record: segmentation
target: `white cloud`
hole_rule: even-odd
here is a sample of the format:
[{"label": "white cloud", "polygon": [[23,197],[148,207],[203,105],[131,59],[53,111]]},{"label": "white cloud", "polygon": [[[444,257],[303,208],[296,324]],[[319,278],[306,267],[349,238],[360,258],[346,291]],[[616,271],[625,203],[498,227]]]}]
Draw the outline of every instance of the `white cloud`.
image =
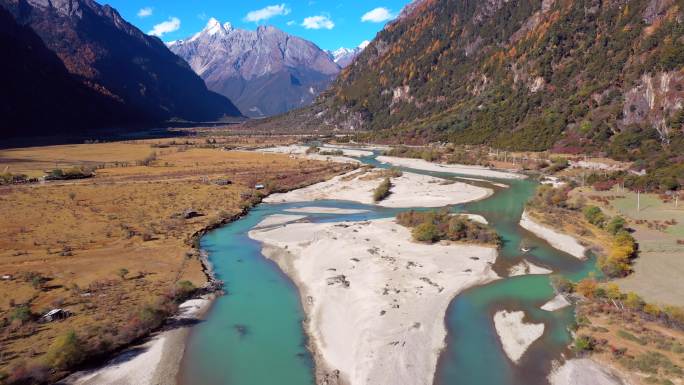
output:
[{"label": "white cloud", "polygon": [[143,18],[151,16],[153,13],[153,8],[149,7],[144,7],[139,10],[137,14],[138,17]]},{"label": "white cloud", "polygon": [[284,3],[277,5],[270,5],[266,7],[261,9],[248,12],[244,19],[245,21],[257,23],[262,20],[266,20],[276,16],[289,14],[291,11]]},{"label": "white cloud", "polygon": [[293,20],[291,20],[286,23],[288,26],[291,26],[295,24],[296,22]]},{"label": "white cloud", "polygon": [[370,44],[370,42],[369,40],[365,40],[361,42],[358,46],[359,48],[363,50],[364,49]]},{"label": "white cloud", "polygon": [[153,36],[162,37],[164,34],[176,31],[180,28],[181,21],[176,17],[170,17],[168,20],[161,23],[155,25],[152,30],[147,33]]},{"label": "white cloud", "polygon": [[314,16],[306,17],[303,21],[301,25],[307,29],[329,29],[327,30],[333,29],[335,25],[333,21],[327,16],[321,15],[317,15],[319,16]]},{"label": "white cloud", "polygon": [[386,21],[391,19],[395,17],[394,16],[389,9],[382,7],[378,7],[364,14],[361,18],[361,22],[371,22],[378,23]]}]

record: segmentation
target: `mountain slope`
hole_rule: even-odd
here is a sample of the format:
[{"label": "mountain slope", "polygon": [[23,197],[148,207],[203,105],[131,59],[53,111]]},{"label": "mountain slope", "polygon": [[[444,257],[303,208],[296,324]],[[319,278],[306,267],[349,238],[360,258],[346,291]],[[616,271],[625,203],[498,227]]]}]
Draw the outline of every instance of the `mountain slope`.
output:
[{"label": "mountain slope", "polygon": [[228,23],[222,24],[212,17],[205,29],[188,39],[176,41],[169,44],[169,48],[175,53],[186,60],[190,65],[206,82],[209,88],[231,99],[247,116],[258,117],[269,116],[307,105],[323,90],[327,87],[339,72],[339,68],[325,52],[309,41],[290,35],[272,26],[259,26],[256,31],[235,29]]},{"label": "mountain slope", "polygon": [[225,116],[239,116],[239,112],[229,100],[208,90],[202,80],[179,58],[169,51],[159,39],[146,35],[123,19],[116,10],[107,5],[103,6],[91,0],[0,0],[0,4],[12,13],[19,24],[29,26],[41,37],[46,46],[59,56],[70,73],[85,79],[91,88],[121,101],[140,119],[150,121],[160,121],[174,118],[195,121],[217,120]]},{"label": "mountain slope", "polygon": [[538,150],[553,148],[564,152],[603,152],[616,157],[637,159],[649,153],[669,153],[670,160],[684,144],[682,137],[684,89],[684,0],[579,0],[526,0],[508,1],[424,0],[416,2],[394,22],[387,25],[356,60],[355,65],[342,72],[335,83],[312,107],[259,123],[262,128],[315,128],[370,130],[372,138],[419,143],[442,140],[460,143],[489,144],[504,148]]},{"label": "mountain slope", "polygon": [[[0,115],[2,119],[1,136],[6,138],[21,135],[44,135],[69,134],[104,123],[109,124],[125,124],[133,119],[119,101],[95,91],[84,85],[80,80],[69,73],[59,58],[47,48],[31,28],[18,25],[8,11],[0,6],[0,58],[0,84]],[[78,110],[71,107],[78,104]],[[103,121],[103,116],[110,117]]]}]

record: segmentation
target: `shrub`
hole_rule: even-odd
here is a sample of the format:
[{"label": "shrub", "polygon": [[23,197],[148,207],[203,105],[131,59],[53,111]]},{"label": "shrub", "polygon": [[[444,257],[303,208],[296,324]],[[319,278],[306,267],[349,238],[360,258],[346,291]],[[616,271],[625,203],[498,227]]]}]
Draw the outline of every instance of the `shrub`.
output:
[{"label": "shrub", "polygon": [[585,278],[577,283],[575,286],[575,291],[581,295],[587,298],[593,298],[598,287],[598,283],[595,279],[591,278]]},{"label": "shrub", "polygon": [[173,299],[178,302],[184,301],[185,300],[192,296],[196,289],[195,285],[191,282],[187,280],[182,280],[184,281],[179,281],[176,285],[173,295]]},{"label": "shrub", "polygon": [[412,234],[413,238],[417,241],[425,242],[429,242],[431,243],[437,241],[439,238],[439,236],[437,228],[434,224],[430,223],[421,223],[412,230]]},{"label": "shrub", "polygon": [[117,274],[123,281],[128,274],[129,274],[129,270],[125,268],[122,268],[117,271]]},{"label": "shrub", "polygon": [[562,293],[571,293],[574,289],[573,282],[561,275],[552,275],[551,278],[551,283],[557,292]]},{"label": "shrub", "polygon": [[599,227],[603,227],[606,221],[606,217],[598,206],[588,206],[583,209],[583,213],[586,220],[590,223],[594,225]]},{"label": "shrub", "polygon": [[344,155],[344,152],[341,150],[323,150],[318,152],[320,155],[329,156],[340,156]]},{"label": "shrub", "polygon": [[581,354],[587,352],[593,351],[595,347],[595,341],[591,336],[581,335],[576,338],[574,342],[573,349],[574,353]]},{"label": "shrub", "polygon": [[32,314],[28,305],[21,305],[16,307],[10,312],[9,317],[9,321],[17,321],[23,324],[28,321],[32,319]]},{"label": "shrub", "polygon": [[569,167],[569,163],[567,159],[563,158],[553,158],[551,159],[552,163],[550,166],[549,171],[553,173],[563,170]]},{"label": "shrub", "polygon": [[418,212],[411,210],[411,211],[399,213],[396,218],[397,222],[403,226],[413,228],[412,232],[414,240],[425,242],[432,242],[444,239],[452,241],[470,241],[489,244],[500,245],[500,238],[496,232],[486,225],[473,221],[466,217],[462,216],[453,216],[446,210],[436,211]]},{"label": "shrub", "polygon": [[53,368],[63,370],[79,363],[85,358],[85,353],[83,349],[83,345],[74,331],[70,330],[55,339],[55,340],[49,348],[46,354],[45,359],[49,366]]},{"label": "shrub", "polygon": [[623,230],[624,230],[626,222],[625,219],[619,216],[615,216],[606,226],[606,231],[610,232],[611,234],[616,235]]},{"label": "shrub", "polygon": [[545,184],[538,187],[534,195],[529,202],[530,206],[541,208],[554,207],[563,208],[567,208],[568,192],[568,188],[555,188],[550,185],[545,185]]},{"label": "shrub", "polygon": [[631,270],[631,261],[636,251],[636,243],[634,239],[629,233],[624,230],[622,230],[615,236],[611,250],[607,256],[604,255],[600,256],[597,262],[600,269],[609,277],[621,277],[627,275]]},{"label": "shrub", "polygon": [[152,152],[142,160],[135,162],[140,166],[149,166],[157,159],[157,155],[156,152]]},{"label": "shrub", "polygon": [[375,189],[373,194],[373,198],[375,202],[379,202],[381,201],[390,195],[391,191],[390,190],[392,186],[391,182],[389,177],[386,177],[376,189]]},{"label": "shrub", "polygon": [[642,310],[645,304],[644,300],[638,295],[637,294],[633,292],[628,292],[624,301],[625,306],[633,310],[638,310],[636,311]]}]

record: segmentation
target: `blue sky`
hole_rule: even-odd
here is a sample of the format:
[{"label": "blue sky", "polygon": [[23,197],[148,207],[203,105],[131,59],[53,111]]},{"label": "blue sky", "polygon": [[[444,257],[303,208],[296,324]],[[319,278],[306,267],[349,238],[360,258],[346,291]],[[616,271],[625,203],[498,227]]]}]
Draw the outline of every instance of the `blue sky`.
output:
[{"label": "blue sky", "polygon": [[254,29],[259,25],[273,25],[289,33],[312,41],[324,49],[335,49],[341,47],[355,47],[365,40],[371,40],[387,21],[395,16],[409,0],[294,0],[282,2],[271,0],[251,0],[247,1],[225,0],[102,0],[115,8],[129,21],[145,32],[157,34],[164,42],[188,37],[202,29],[211,17],[218,19],[221,23],[230,22],[235,28]]}]

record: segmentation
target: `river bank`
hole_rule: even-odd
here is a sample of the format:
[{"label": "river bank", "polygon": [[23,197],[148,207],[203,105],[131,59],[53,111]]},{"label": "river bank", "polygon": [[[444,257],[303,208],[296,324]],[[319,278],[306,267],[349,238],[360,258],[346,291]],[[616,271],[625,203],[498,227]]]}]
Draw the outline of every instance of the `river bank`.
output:
[{"label": "river bank", "polygon": [[498,278],[491,268],[496,259],[496,248],[458,244],[443,244],[429,245],[412,242],[409,230],[389,219],[358,222],[324,223],[295,223],[264,229],[250,231],[248,236],[263,243],[263,254],[277,263],[298,287],[307,318],[306,328],[316,363],[318,380],[350,385],[371,383],[420,384],[432,383],[439,353],[443,347],[446,333],[443,318],[451,299],[466,288],[487,283]]},{"label": "river bank", "polygon": [[144,385],[171,384],[175,383],[185,348],[185,344],[192,325],[202,321],[210,307],[213,298],[212,294],[183,302],[179,307],[178,314],[171,318],[163,329],[149,337],[146,342],[127,349],[99,368],[74,373],[58,383],[60,384],[69,385],[96,385],[100,384],[117,385]]},{"label": "river bank", "polygon": [[536,222],[526,210],[522,215],[520,221],[520,226],[533,233],[539,237],[547,241],[550,245],[579,259],[586,259],[586,248],[575,238],[569,235],[561,233],[553,229]]}]

